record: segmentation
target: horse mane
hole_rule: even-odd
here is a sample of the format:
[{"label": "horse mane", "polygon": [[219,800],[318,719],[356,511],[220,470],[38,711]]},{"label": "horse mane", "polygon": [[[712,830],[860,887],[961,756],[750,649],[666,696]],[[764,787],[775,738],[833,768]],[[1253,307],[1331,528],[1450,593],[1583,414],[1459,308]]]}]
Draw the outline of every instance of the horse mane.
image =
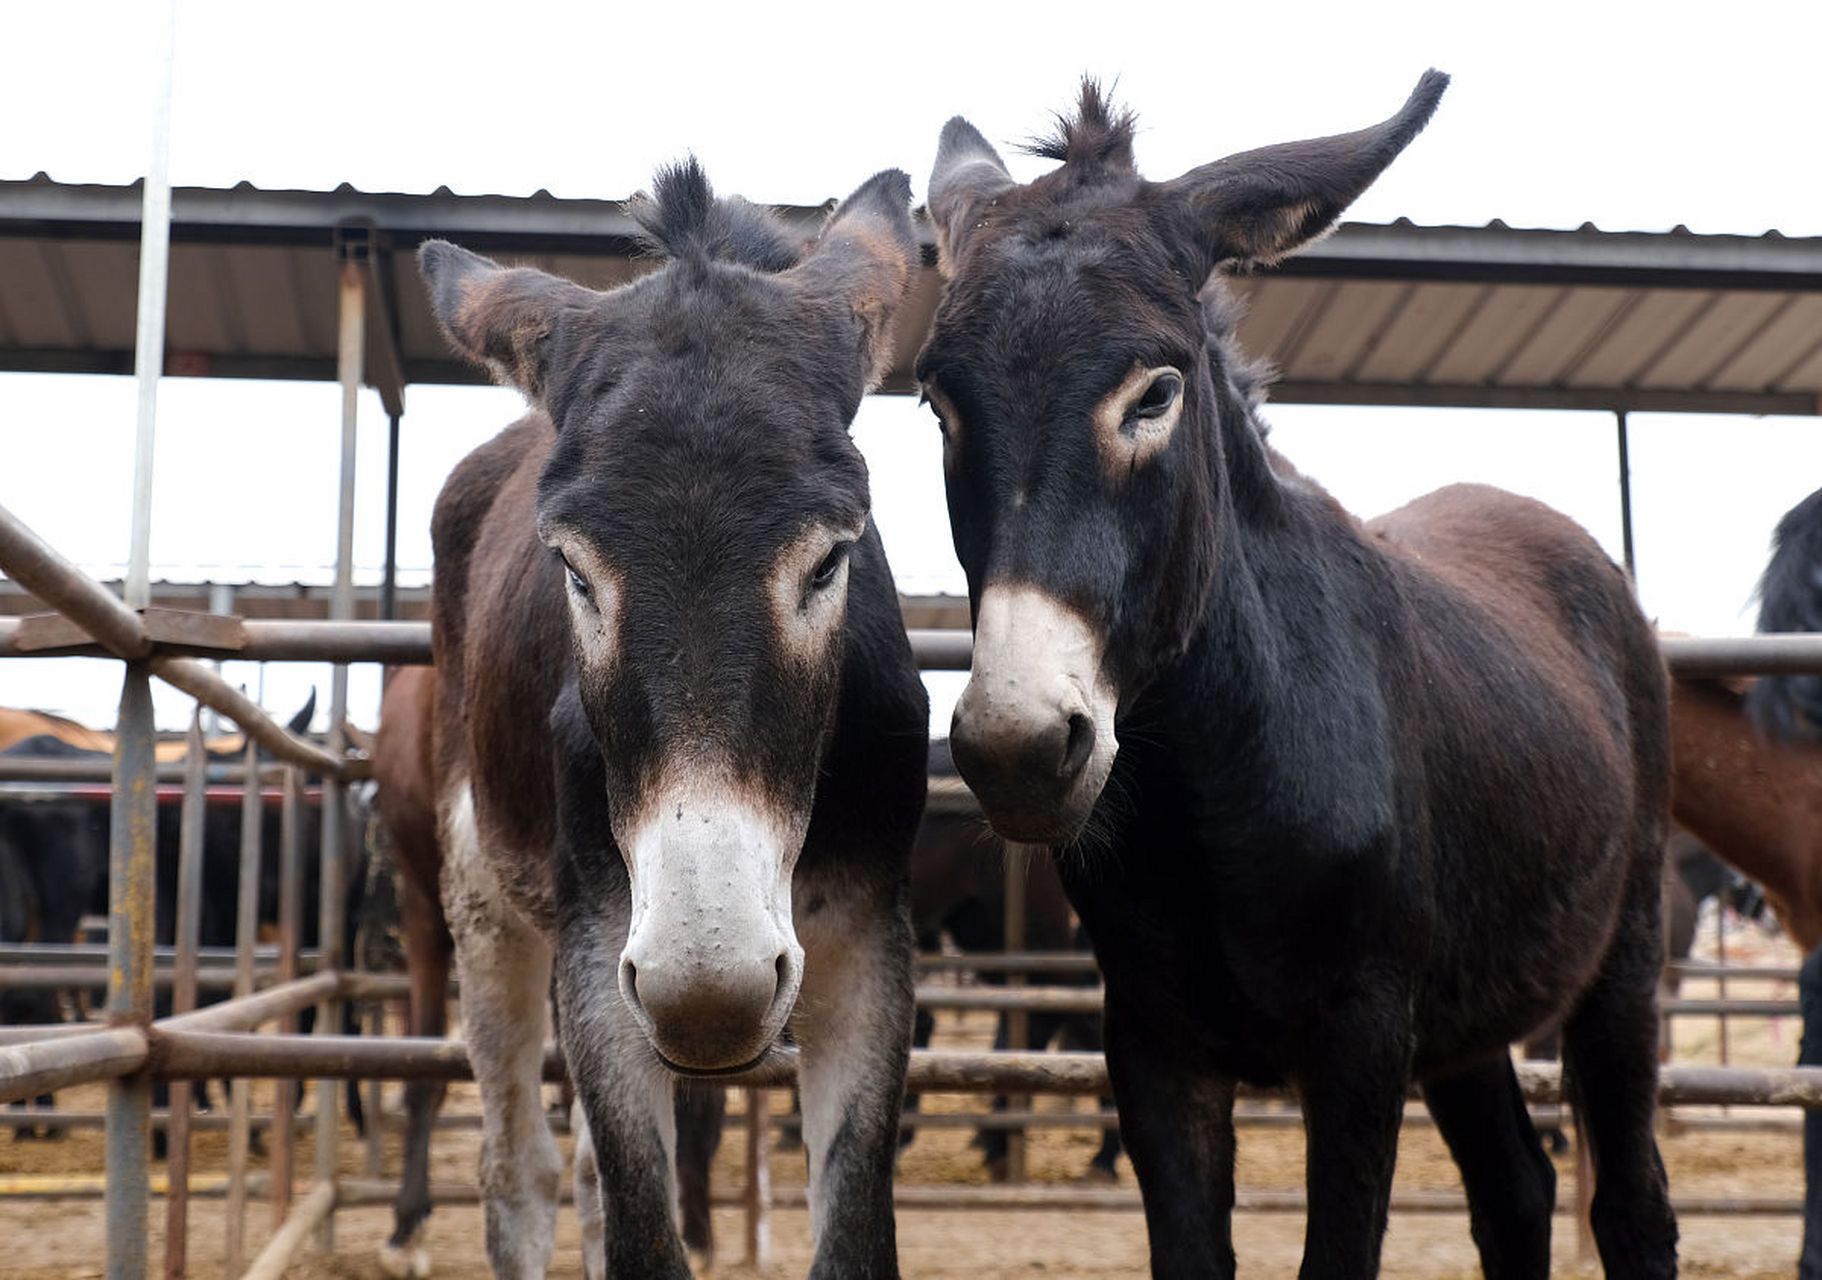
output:
[{"label": "horse mane", "polygon": [[[1761,633],[1822,632],[1822,489],[1810,494],[1782,517],[1774,533],[1773,552],[1759,583],[1761,606],[1757,626]],[[1758,680],[1747,696],[1747,711],[1762,732],[1785,740],[1822,739],[1822,676],[1772,676]]]},{"label": "horse mane", "polygon": [[1116,108],[1095,78],[1084,76],[1078,104],[1074,116],[1056,115],[1054,133],[1029,140],[1023,149],[1030,154],[1086,169],[1114,169],[1129,172],[1134,168],[1133,143],[1136,130],[1136,113],[1127,108]]},{"label": "horse mane", "polygon": [[806,242],[788,231],[771,213],[738,197],[717,198],[699,162],[693,156],[656,172],[652,193],[635,196],[629,211],[650,251],[659,256],[701,263],[716,261],[740,264],[769,273],[783,272],[799,262]]}]

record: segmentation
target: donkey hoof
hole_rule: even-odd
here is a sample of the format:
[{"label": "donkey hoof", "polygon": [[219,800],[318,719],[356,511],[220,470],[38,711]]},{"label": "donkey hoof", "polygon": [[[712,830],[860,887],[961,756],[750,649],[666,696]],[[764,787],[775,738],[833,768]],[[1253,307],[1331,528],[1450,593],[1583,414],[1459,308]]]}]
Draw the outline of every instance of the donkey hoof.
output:
[{"label": "donkey hoof", "polygon": [[423,1280],[431,1274],[431,1262],[428,1252],[420,1245],[399,1246],[389,1242],[381,1246],[379,1260],[381,1271],[391,1280]]}]

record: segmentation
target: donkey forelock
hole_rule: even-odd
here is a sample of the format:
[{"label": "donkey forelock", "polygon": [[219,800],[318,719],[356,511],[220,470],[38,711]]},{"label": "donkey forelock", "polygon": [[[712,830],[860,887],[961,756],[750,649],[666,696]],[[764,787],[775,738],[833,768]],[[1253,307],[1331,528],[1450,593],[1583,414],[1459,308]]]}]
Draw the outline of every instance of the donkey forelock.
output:
[{"label": "donkey forelock", "polygon": [[782,272],[799,263],[808,239],[788,231],[773,214],[738,197],[717,198],[699,162],[693,156],[659,170],[654,178],[652,193],[636,196],[629,210],[654,254],[676,259],[694,258],[743,264],[764,272]]},{"label": "donkey forelock", "polygon": [[1095,78],[1083,77],[1077,109],[1073,116],[1057,114],[1053,134],[1032,139],[1025,148],[1030,154],[1063,162],[1079,171],[1092,168],[1132,171],[1134,167],[1133,147],[1137,120],[1136,113],[1126,108],[1117,108]]}]

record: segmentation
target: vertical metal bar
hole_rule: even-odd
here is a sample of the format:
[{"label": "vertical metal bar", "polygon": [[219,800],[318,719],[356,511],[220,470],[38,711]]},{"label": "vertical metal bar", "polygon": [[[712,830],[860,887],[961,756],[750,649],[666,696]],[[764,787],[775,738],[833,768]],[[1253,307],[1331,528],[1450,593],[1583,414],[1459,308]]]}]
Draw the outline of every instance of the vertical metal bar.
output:
[{"label": "vertical metal bar", "polygon": [[1630,475],[1629,425],[1627,412],[1619,409],[1616,413],[1616,426],[1624,564],[1629,576],[1636,578]]},{"label": "vertical metal bar", "polygon": [[[117,725],[110,829],[109,975],[107,1007],[109,1022],[148,1026],[153,1012],[153,957],[155,916],[156,796],[150,671],[144,663],[128,663],[125,668]],[[148,1258],[150,1084],[142,1075],[110,1081],[106,1125],[106,1273],[108,1280],[145,1280]]]},{"label": "vertical metal bar", "polygon": [[380,605],[380,617],[385,620],[394,620],[397,616],[396,584],[397,564],[399,468],[401,429],[401,414],[391,414],[389,420],[388,459],[386,501],[385,553]]},{"label": "vertical metal bar", "polygon": [[143,194],[136,337],[137,416],[130,552],[125,583],[125,602],[136,609],[149,604],[150,566],[149,549],[158,382],[163,370],[168,275],[170,196],[168,162],[177,1],[167,0],[159,33],[159,55],[155,64],[156,87],[152,109],[151,147]]},{"label": "vertical metal bar", "polygon": [[[180,832],[171,1010],[174,1016],[194,1010],[197,996],[197,961],[202,882],[206,762],[200,703],[194,708],[187,742]],[[178,1280],[186,1274],[192,1087],[190,1080],[171,1083],[167,1127],[167,1179],[165,1265],[166,1280]]]},{"label": "vertical metal bar", "polygon": [[[1726,907],[1724,902],[1716,898],[1716,964],[1723,967],[1728,963],[1726,933]],[[1729,1028],[1727,1015],[1723,1012],[1717,1015],[1719,1060],[1722,1067],[1729,1066]],[[1722,974],[1716,978],[1716,994],[1719,1001],[1727,1001],[1727,978]],[[1722,1111],[1725,1115],[1730,1109],[1723,1105]]]},{"label": "vertical metal bar", "polygon": [[[371,1178],[378,1178],[382,1174],[384,1142],[384,1081],[376,1076],[367,1083],[366,1112],[366,1153],[365,1174]],[[377,1040],[385,1035],[386,1002],[374,999],[371,1003],[367,1016],[367,1034]]]},{"label": "vertical metal bar", "polygon": [[[235,595],[233,585],[225,583],[211,583],[209,590],[209,612],[216,615],[228,615],[233,612]],[[223,733],[223,716],[211,706],[205,713],[205,732],[210,739],[220,738]],[[214,659],[211,664],[219,675],[224,665],[220,659]]]},{"label": "vertical metal bar", "polygon": [[[340,263],[338,369],[341,392],[341,459],[337,558],[330,614],[340,621],[354,616],[353,549],[359,401],[364,343],[366,273],[361,262],[350,256]],[[319,949],[321,968],[339,969],[343,919],[342,872],[348,822],[344,793],[339,781],[326,777],[322,784]],[[325,1079],[317,1084],[316,1174],[319,1185],[333,1184],[338,1169],[338,1081]],[[345,663],[333,668],[328,743],[329,750],[340,754],[347,708],[348,670]],[[332,1035],[339,1031],[340,1001],[327,1001],[317,1007],[317,1035]],[[334,1250],[334,1215],[325,1215],[316,1235],[317,1248],[325,1253]]]},{"label": "vertical metal bar", "polygon": [[[280,870],[278,982],[291,981],[297,977],[301,896],[301,846],[302,774],[294,765],[285,767],[280,834]],[[270,1192],[273,1230],[282,1226],[289,1212],[294,1171],[295,1143],[293,1119],[297,1082],[287,1079],[275,1083],[273,1123],[270,1130],[271,1169]],[[294,1034],[297,1018],[289,1013],[278,1021],[279,1034]]]},{"label": "vertical metal bar", "polygon": [[[234,992],[236,998],[251,994],[254,983],[254,952],[257,936],[263,826],[263,792],[257,748],[249,738],[243,759],[246,772],[242,803],[241,838],[236,920],[236,966]],[[249,1149],[251,1082],[244,1077],[233,1081],[230,1113],[224,1271],[225,1277],[238,1277],[244,1267],[246,1178]]]},{"label": "vertical metal bar", "polygon": [[746,1118],[745,1183],[743,1200],[746,1213],[745,1234],[745,1254],[747,1267],[757,1270],[768,1267],[770,1258],[769,1212],[771,1201],[768,1150],[769,1146],[769,1095],[765,1089],[750,1088],[745,1091]]},{"label": "vertical metal bar", "polygon": [[[333,778],[323,779],[321,803],[322,828],[318,950],[320,971],[341,968],[342,899],[341,894],[341,863],[347,814],[342,786]],[[325,1078],[316,1083],[315,1170],[317,1185],[334,1185],[338,1172],[338,1106],[342,1081]],[[317,1005],[315,1031],[317,1036],[331,1036],[340,1032],[341,1003],[333,999]],[[317,1248],[326,1253],[334,1250],[334,1217],[332,1212],[324,1217],[316,1233]],[[332,730],[332,742],[341,736]]]},{"label": "vertical metal bar", "polygon": [[[1025,951],[1027,934],[1027,886],[1030,849],[1022,844],[1009,841],[1006,845],[1004,901],[1004,948],[1008,953]],[[1009,1183],[1023,1183],[1027,1176],[1027,1135],[1023,1129],[1008,1129],[1006,1133],[1006,1178]],[[1025,1050],[1029,1036],[1029,1015],[1023,1009],[1005,1013],[1008,1049]],[[1029,1110],[1030,1096],[1021,1095],[1007,1098],[1007,1106],[1014,1110]],[[1007,973],[1006,980],[1008,987],[1023,987],[1026,980],[1022,973]]]}]

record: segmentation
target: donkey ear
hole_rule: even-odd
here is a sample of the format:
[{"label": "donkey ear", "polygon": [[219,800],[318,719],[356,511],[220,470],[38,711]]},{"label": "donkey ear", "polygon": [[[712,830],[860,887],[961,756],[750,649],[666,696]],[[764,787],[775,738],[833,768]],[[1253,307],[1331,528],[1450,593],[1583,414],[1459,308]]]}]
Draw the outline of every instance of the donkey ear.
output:
[{"label": "donkey ear", "polygon": [[1450,78],[1434,69],[1425,72],[1403,108],[1385,122],[1356,132],[1262,148],[1240,153],[1198,168],[1162,186],[1170,205],[1188,220],[1201,261],[1198,282],[1223,265],[1270,264],[1327,231],[1346,208],[1361,195],[1427,124]]},{"label": "donkey ear", "polygon": [[893,351],[892,321],[908,293],[922,257],[909,212],[911,180],[902,170],[887,169],[868,179],[837,207],[800,263],[787,274],[814,296],[836,298],[851,309],[861,328],[867,387],[876,386],[890,366]]},{"label": "donkey ear", "polygon": [[928,191],[928,210],[937,234],[939,268],[948,276],[971,227],[971,215],[978,206],[1017,185],[994,148],[969,122],[959,116],[952,118],[942,132]]},{"label": "donkey ear", "polygon": [[446,241],[432,240],[419,247],[418,262],[439,325],[456,352],[472,362],[487,367],[499,380],[513,384],[540,403],[546,394],[547,342],[563,317],[598,307],[600,294],[532,268],[507,268]]}]

